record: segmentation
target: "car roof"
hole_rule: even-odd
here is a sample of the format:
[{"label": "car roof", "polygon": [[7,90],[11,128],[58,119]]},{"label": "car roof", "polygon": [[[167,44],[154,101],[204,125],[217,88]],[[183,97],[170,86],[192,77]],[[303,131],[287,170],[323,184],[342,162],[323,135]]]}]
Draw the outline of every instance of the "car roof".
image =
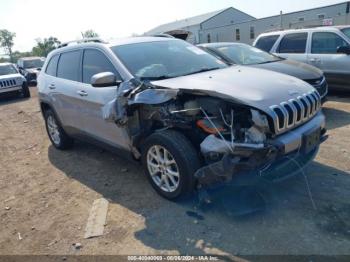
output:
[{"label": "car roof", "polygon": [[283,35],[289,33],[309,32],[318,31],[331,31],[333,32],[338,31],[341,29],[349,27],[349,26],[344,25],[342,26],[325,26],[309,28],[299,29],[292,29],[276,31],[269,32],[260,34],[259,37],[264,36],[281,34]]},{"label": "car roof", "polygon": [[350,26],[324,26],[308,28],[298,29],[292,29],[276,31],[265,33],[260,34],[259,37],[264,36],[273,35],[294,33],[307,32],[322,31],[335,32],[340,30],[341,29],[349,27]]},{"label": "car roof", "polygon": [[79,48],[94,47],[105,46],[109,48],[115,46],[119,46],[123,45],[141,43],[150,42],[171,41],[184,41],[179,39],[174,38],[160,37],[129,37],[127,38],[114,39],[107,43],[108,42],[94,42],[96,41],[88,42],[76,43],[72,42],[72,44],[57,48],[50,53],[51,56],[57,53],[59,53]]},{"label": "car roof", "polygon": [[18,59],[21,60],[25,60],[23,61],[27,60],[40,59],[42,59],[42,57],[41,57],[34,56],[30,57],[23,57]]},{"label": "car roof", "polygon": [[6,62],[2,62],[4,63],[0,63],[0,66],[13,65],[12,63]]},{"label": "car roof", "polygon": [[218,47],[233,46],[233,45],[240,46],[249,46],[249,45],[244,43],[230,42],[216,42],[214,43],[210,43],[200,44],[196,46],[207,48],[211,48],[210,47],[214,48]]}]

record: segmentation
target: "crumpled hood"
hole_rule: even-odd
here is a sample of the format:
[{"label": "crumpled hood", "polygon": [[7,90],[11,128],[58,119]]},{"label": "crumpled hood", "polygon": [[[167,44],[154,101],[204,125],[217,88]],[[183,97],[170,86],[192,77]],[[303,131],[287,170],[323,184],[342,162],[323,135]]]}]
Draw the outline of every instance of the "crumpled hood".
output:
[{"label": "crumpled hood", "polygon": [[209,95],[226,99],[260,109],[270,114],[271,112],[270,106],[279,104],[283,102],[314,90],[312,86],[305,82],[294,77],[287,75],[267,70],[243,66],[233,66],[228,68],[201,73],[163,80],[152,81],[152,85],[168,88],[184,90],[200,91]]},{"label": "crumpled hood", "polygon": [[250,65],[252,67],[270,70],[290,75],[298,78],[304,80],[311,80],[320,78],[323,76],[323,72],[317,68],[313,66],[303,63],[291,60],[280,60],[282,61],[278,61],[269,63]]}]

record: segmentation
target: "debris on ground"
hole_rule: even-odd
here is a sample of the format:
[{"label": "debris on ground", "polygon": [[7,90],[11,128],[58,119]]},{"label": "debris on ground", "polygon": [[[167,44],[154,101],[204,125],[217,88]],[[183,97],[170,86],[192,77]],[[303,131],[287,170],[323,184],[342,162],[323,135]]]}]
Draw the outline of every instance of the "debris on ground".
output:
[{"label": "debris on ground", "polygon": [[95,200],[90,211],[88,220],[86,226],[84,238],[90,238],[99,236],[103,235],[104,227],[105,227],[108,208],[108,202],[109,201],[104,198],[100,198]]},{"label": "debris on ground", "polygon": [[79,249],[83,246],[82,245],[81,243],[74,243],[72,245],[76,248],[74,249]]},{"label": "debris on ground", "polygon": [[122,167],[121,172],[126,173],[124,172],[128,172],[128,169],[127,168],[123,168]]},{"label": "debris on ground", "polygon": [[34,144],[29,146],[25,149],[28,150],[29,150],[37,146],[37,144]]},{"label": "debris on ground", "polygon": [[58,241],[59,240],[55,240],[51,242],[47,245],[49,247],[57,243]]},{"label": "debris on ground", "polygon": [[10,210],[12,208],[8,206],[7,207],[6,205],[5,210]]},{"label": "debris on ground", "polygon": [[21,240],[23,239],[21,236],[20,232],[16,233],[18,234],[18,239]]},{"label": "debris on ground", "polygon": [[15,196],[12,196],[4,200],[5,203],[15,199]]},{"label": "debris on ground", "polygon": [[196,212],[192,211],[186,211],[186,214],[191,217],[196,218],[198,220],[204,220],[204,217]]}]

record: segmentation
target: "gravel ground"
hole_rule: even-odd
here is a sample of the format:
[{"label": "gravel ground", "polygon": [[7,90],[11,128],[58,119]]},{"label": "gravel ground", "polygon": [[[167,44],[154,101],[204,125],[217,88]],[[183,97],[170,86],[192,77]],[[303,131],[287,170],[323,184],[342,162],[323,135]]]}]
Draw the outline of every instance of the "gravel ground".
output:
[{"label": "gravel ground", "polygon": [[[282,254],[305,255],[315,254],[326,255],[350,255],[350,97],[343,94],[330,96],[324,107],[327,120],[329,139],[323,144],[317,157],[306,170],[310,188],[316,209],[312,205],[304,176],[298,176],[277,185],[269,185],[259,191],[265,200],[265,208],[251,215],[237,216],[232,215],[232,207],[237,195],[229,186],[222,188],[213,204],[207,207],[198,207],[196,199],[175,203],[164,200],[151,189],[139,165],[125,160],[111,153],[83,143],[77,143],[71,151],[58,151],[52,147],[47,137],[37,98],[36,87],[31,87],[32,99],[2,98],[0,104],[0,254],[55,254],[59,255],[76,254],[195,254],[247,255]],[[85,227],[91,206],[94,200],[103,197],[110,201],[104,235],[90,239],[83,239]],[[81,243],[81,249],[74,248],[73,243]]]}]

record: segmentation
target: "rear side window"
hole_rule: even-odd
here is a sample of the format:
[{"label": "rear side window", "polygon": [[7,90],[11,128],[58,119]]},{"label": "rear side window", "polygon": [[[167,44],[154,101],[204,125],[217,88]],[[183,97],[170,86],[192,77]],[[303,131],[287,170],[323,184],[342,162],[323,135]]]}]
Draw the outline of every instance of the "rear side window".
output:
[{"label": "rear side window", "polygon": [[348,46],[348,45],[344,39],[343,39],[338,35],[334,33],[330,32],[316,32],[318,33],[313,33],[312,38],[312,42],[311,53],[320,54],[336,54],[337,52],[338,47],[343,46]]},{"label": "rear side window", "polygon": [[255,46],[256,47],[263,50],[267,52],[270,52],[271,49],[279,37],[279,35],[271,35],[269,36],[264,36],[259,38]]},{"label": "rear side window", "polygon": [[120,78],[115,68],[105,55],[101,52],[97,50],[91,49],[87,49],[84,51],[83,64],[83,82],[86,83],[90,83],[91,81],[91,77],[96,74],[98,73],[105,72],[110,72],[114,73],[117,77],[118,78]]},{"label": "rear side window", "polygon": [[293,34],[289,34],[284,36],[280,43],[279,48],[279,53],[305,53],[306,49],[307,38],[308,34],[306,33],[295,33]]},{"label": "rear side window", "polygon": [[74,81],[80,81],[79,73],[80,57],[80,53],[82,53],[78,50],[79,51],[73,51],[60,54],[60,58],[58,64],[57,73],[57,77],[66,79]]},{"label": "rear side window", "polygon": [[47,72],[45,73],[52,76],[56,76],[57,66],[57,64],[59,56],[57,55],[56,55],[52,57],[49,62],[45,72]]}]

